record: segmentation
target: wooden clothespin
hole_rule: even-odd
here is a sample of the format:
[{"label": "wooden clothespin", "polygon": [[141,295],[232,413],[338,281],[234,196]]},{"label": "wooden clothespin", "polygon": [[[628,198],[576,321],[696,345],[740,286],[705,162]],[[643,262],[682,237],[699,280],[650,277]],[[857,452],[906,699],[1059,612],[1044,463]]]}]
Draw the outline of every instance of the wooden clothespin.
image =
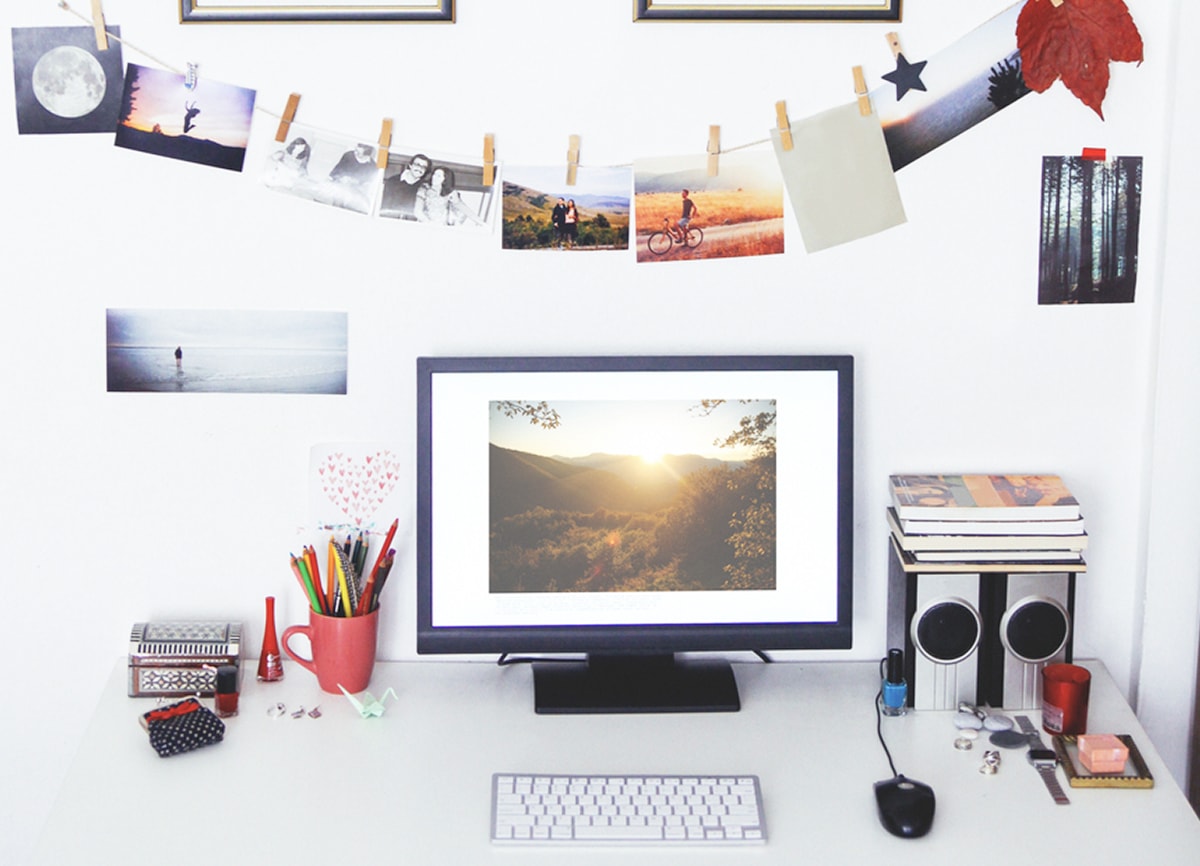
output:
[{"label": "wooden clothespin", "polygon": [[580,149],[580,136],[576,135],[571,135],[569,139],[569,146],[567,159],[568,165],[566,184],[571,187],[576,184],[577,171],[579,163]]},{"label": "wooden clothespin", "polygon": [[775,103],[775,107],[777,120],[777,128],[779,132],[782,149],[789,152],[793,147],[793,141],[790,126],[790,121],[787,114],[785,101],[781,100]]},{"label": "wooden clothespin", "polygon": [[860,66],[855,66],[852,71],[854,80],[855,90],[857,97],[860,115],[864,117],[869,116],[872,112],[872,108],[862,67]]},{"label": "wooden clothespin", "polygon": [[108,40],[102,5],[102,0],[91,0],[92,19],[94,28],[97,47],[98,50],[105,51],[108,49]]},{"label": "wooden clothespin", "polygon": [[719,167],[720,141],[720,125],[710,125],[707,149],[708,156],[707,165],[707,176],[714,177],[718,175]]},{"label": "wooden clothespin", "polygon": [[494,185],[495,179],[495,160],[494,135],[490,133],[484,135],[483,158],[483,185],[489,187]]},{"label": "wooden clothespin", "polygon": [[300,94],[296,93],[291,93],[288,99],[276,133],[275,140],[278,142],[284,142],[287,137],[290,125],[294,120],[300,98]]},{"label": "wooden clothespin", "polygon": [[389,118],[385,118],[382,123],[380,135],[378,140],[379,148],[376,162],[379,169],[386,169],[388,162],[388,150],[390,146],[392,137],[392,127],[393,121]]},{"label": "wooden clothespin", "polygon": [[897,32],[889,32],[886,36],[887,41],[892,52],[894,58],[898,58],[902,51],[899,36]]}]

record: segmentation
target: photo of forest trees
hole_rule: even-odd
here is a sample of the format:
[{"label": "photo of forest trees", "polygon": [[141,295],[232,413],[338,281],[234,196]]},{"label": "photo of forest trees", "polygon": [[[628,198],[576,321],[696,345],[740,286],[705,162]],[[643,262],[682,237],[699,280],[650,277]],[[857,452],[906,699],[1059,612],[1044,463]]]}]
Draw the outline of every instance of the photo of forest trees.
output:
[{"label": "photo of forest trees", "polygon": [[490,591],[496,593],[695,591],[768,590],[776,588],[776,519],[775,400],[710,400],[682,401],[492,401],[489,473],[490,525]]},{"label": "photo of forest trees", "polygon": [[1079,157],[1048,157],[1043,158],[1042,177],[1040,256],[1038,304],[1131,303],[1134,299],[1137,278],[1138,244],[1142,183],[1142,157],[1117,157],[1110,161]]}]

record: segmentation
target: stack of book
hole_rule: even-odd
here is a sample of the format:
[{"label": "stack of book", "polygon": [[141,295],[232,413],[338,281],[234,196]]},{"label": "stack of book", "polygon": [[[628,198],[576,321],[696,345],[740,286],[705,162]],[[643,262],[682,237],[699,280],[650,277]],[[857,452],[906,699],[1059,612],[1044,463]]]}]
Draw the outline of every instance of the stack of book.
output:
[{"label": "stack of book", "polygon": [[1088,538],[1078,502],[1058,475],[999,475],[977,474],[950,475],[900,474],[890,476],[890,504],[887,515],[893,543],[903,562],[914,563],[1021,565],[1021,571],[1049,567],[1081,569]]}]

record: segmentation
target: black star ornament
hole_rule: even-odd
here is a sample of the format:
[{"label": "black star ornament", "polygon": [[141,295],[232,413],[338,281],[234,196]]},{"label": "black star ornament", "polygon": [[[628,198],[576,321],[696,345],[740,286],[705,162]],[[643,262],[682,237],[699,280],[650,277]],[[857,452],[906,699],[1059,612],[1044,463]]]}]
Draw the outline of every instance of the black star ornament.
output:
[{"label": "black star ornament", "polygon": [[917,63],[910,63],[901,52],[896,55],[897,65],[895,71],[882,75],[883,79],[893,83],[896,87],[896,98],[898,102],[910,90],[927,91],[920,77],[928,61],[921,61]]}]

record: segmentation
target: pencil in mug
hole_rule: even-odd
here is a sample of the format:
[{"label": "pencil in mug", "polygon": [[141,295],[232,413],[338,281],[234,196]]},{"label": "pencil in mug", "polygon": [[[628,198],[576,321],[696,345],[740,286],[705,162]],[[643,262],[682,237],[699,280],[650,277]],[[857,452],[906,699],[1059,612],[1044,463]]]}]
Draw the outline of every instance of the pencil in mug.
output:
[{"label": "pencil in mug", "polygon": [[375,585],[368,610],[373,610],[377,609],[380,595],[392,568],[395,553],[394,549],[389,549],[380,566],[378,575],[378,579]]},{"label": "pencil in mug", "polygon": [[311,579],[321,607],[321,613],[328,614],[331,609],[330,601],[322,586],[321,577],[315,548],[309,544],[304,546],[304,558],[307,562]]},{"label": "pencil in mug", "polygon": [[289,554],[291,568],[297,580],[309,601],[310,606],[315,610],[319,609],[310,583],[305,574],[306,569],[302,568],[302,562],[295,557],[294,554]]},{"label": "pencil in mug", "polygon": [[340,592],[341,607],[339,615],[347,617],[353,616],[354,608],[351,597],[344,554],[332,539],[331,544]]},{"label": "pencil in mug", "polygon": [[306,560],[297,558],[293,555],[291,558],[293,569],[301,579],[301,584],[306,593],[311,608],[314,612],[321,613],[322,610],[318,595],[314,587],[309,569]]}]

